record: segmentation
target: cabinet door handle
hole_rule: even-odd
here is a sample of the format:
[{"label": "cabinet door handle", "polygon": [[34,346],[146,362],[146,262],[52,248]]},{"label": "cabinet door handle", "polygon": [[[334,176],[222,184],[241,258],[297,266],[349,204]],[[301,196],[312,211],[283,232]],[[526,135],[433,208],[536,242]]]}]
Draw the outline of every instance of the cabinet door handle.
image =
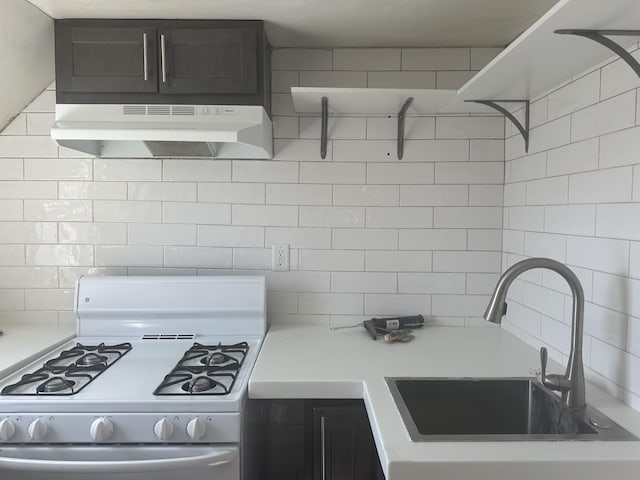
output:
[{"label": "cabinet door handle", "polygon": [[320,420],[320,425],[321,447],[321,479],[326,480],[326,441],[325,422],[325,418],[323,415]]},{"label": "cabinet door handle", "polygon": [[162,81],[163,83],[167,83],[166,60],[166,48],[165,35],[161,33],[160,39],[161,37],[161,63],[162,77]]},{"label": "cabinet door handle", "polygon": [[147,34],[145,31],[143,34],[143,69],[144,81],[148,81],[148,39]]}]

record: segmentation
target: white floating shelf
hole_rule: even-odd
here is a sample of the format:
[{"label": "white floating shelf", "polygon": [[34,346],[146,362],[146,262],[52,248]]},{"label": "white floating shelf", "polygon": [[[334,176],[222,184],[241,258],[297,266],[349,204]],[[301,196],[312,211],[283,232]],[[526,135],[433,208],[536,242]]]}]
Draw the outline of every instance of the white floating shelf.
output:
[{"label": "white floating shelf", "polygon": [[457,93],[456,90],[416,89],[368,88],[336,88],[314,87],[291,87],[295,110],[300,113],[321,113],[321,97],[328,97],[329,112],[344,115],[397,115],[406,100],[411,97],[415,98],[408,109],[407,115],[431,115],[441,113],[452,113],[493,112],[490,108],[480,105],[470,104],[458,105],[458,109],[448,109]]},{"label": "white floating shelf", "polygon": [[[570,35],[560,35],[553,32],[559,29],[570,29],[629,30],[640,29],[640,0],[561,0],[503,51],[460,89],[455,101],[505,99],[532,99],[551,90],[575,76],[605,61],[615,55],[610,50],[587,39]],[[616,36],[615,41],[626,48],[638,42],[640,37],[626,37]]]}]

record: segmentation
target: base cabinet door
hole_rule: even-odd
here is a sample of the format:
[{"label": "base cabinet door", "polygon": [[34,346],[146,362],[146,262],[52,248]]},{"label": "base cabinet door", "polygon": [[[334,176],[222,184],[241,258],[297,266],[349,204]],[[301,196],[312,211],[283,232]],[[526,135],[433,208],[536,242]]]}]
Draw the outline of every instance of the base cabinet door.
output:
[{"label": "base cabinet door", "polygon": [[366,412],[363,407],[353,406],[320,406],[313,409],[313,480],[371,480],[376,478],[376,468],[378,461]]}]

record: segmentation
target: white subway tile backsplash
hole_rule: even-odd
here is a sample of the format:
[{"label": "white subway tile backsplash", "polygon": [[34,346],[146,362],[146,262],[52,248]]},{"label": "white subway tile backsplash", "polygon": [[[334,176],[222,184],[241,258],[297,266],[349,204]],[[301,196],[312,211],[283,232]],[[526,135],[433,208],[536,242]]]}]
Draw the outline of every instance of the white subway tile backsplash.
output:
[{"label": "white subway tile backsplash", "polygon": [[4,136],[0,135],[0,157],[11,158],[54,158],[58,156],[58,145],[52,140],[50,136]]},{"label": "white subway tile backsplash", "polygon": [[285,94],[281,93],[273,93],[271,97],[271,105],[272,115],[283,116],[295,116],[296,114],[292,95],[289,93]]},{"label": "white subway tile backsplash", "polygon": [[9,311],[24,310],[25,306],[25,289],[11,289],[3,288],[0,292],[0,309],[4,311]]},{"label": "white subway tile backsplash", "polygon": [[469,185],[469,205],[474,206],[503,206],[504,190],[503,185]]},{"label": "white subway tile backsplash", "polygon": [[[333,140],[340,139],[366,139],[367,127],[366,117],[329,117],[328,121],[327,132],[329,138]],[[313,117],[299,117],[300,128],[299,137],[305,139],[320,139],[321,135],[321,119],[315,116]],[[315,156],[319,150],[317,141],[302,144],[307,148],[312,148]],[[306,160],[305,151],[300,154],[298,154],[296,160]],[[296,142],[290,142],[286,148],[291,149],[291,144]],[[336,154],[334,144],[333,159]]]},{"label": "white subway tile backsplash", "polygon": [[577,237],[569,236],[567,239],[567,264],[574,265],[594,270],[614,274],[628,274],[629,256],[629,241],[604,239],[588,237]]},{"label": "white subway tile backsplash", "polygon": [[[427,251],[408,251],[368,250],[366,253],[366,271],[391,272],[419,272],[430,271],[432,268],[432,253]],[[341,270],[337,267],[336,270]]]},{"label": "white subway tile backsplash", "polygon": [[617,312],[587,302],[585,306],[584,331],[587,334],[607,342],[618,348],[626,348],[627,330],[627,317]]},{"label": "white subway tile backsplash", "polygon": [[470,142],[470,161],[489,161],[491,162],[496,161],[504,162],[504,139],[497,140],[485,139],[472,139]]},{"label": "white subway tile backsplash", "polygon": [[527,186],[526,182],[522,182],[518,183],[512,183],[504,185],[504,207],[515,206],[521,206],[525,205],[526,201],[526,190]]},{"label": "white subway tile backsplash", "polygon": [[265,244],[265,236],[264,227],[223,226],[212,226],[200,225],[198,228],[198,245],[203,246],[228,247],[263,247]]},{"label": "white subway tile backsplash", "polygon": [[265,203],[265,185],[261,183],[243,183],[236,182],[232,183],[198,183],[197,194],[198,202],[206,202],[224,204],[234,203],[235,204],[261,204]]},{"label": "white subway tile backsplash", "polygon": [[138,201],[103,201],[94,200],[94,205],[93,220],[97,222],[161,222],[162,210],[162,202]]},{"label": "white subway tile backsplash", "polygon": [[183,246],[196,245],[197,230],[195,225],[163,224],[153,224],[133,223],[128,225],[128,241],[129,245],[179,245]]},{"label": "white subway tile backsplash", "polygon": [[632,91],[601,102],[574,113],[571,116],[571,140],[575,141],[597,136],[634,126],[636,113],[635,109],[636,97],[636,92]]},{"label": "white subway tile backsplash", "polygon": [[162,181],[162,161],[154,159],[94,159],[94,181]]},{"label": "white subway tile backsplash", "polygon": [[56,182],[48,181],[2,181],[0,184],[0,198],[29,199],[44,199],[57,198],[57,186]]},{"label": "white subway tile backsplash", "polygon": [[[601,99],[603,100],[640,86],[640,81],[634,71],[628,67],[630,66],[621,59],[617,59],[601,69]],[[637,59],[640,58],[640,51],[637,50],[631,54]]]},{"label": "white subway tile backsplash", "polygon": [[0,288],[23,289],[46,288],[58,288],[58,267],[13,266],[0,267]]},{"label": "white subway tile backsplash", "polygon": [[[323,292],[330,292],[330,272],[324,272],[299,271],[279,272],[266,272],[267,282],[267,290],[274,291],[286,291],[306,293]],[[347,314],[352,312],[343,312]],[[304,312],[301,308],[300,312]]]},{"label": "white subway tile backsplash", "polygon": [[365,294],[364,303],[364,313],[372,316],[385,315],[401,316],[421,314],[426,315],[430,315],[431,309],[431,297],[427,295],[384,294]]},{"label": "white subway tile backsplash", "polygon": [[93,247],[88,245],[26,245],[26,265],[51,266],[78,266],[85,265],[89,266],[93,264],[94,257],[93,252]]},{"label": "white subway tile backsplash", "polygon": [[535,179],[540,179],[546,177],[547,152],[531,155],[509,162],[510,166],[511,164],[509,182],[514,182],[527,181]]},{"label": "white subway tile backsplash", "polygon": [[299,135],[299,124],[298,117],[288,116],[272,116],[273,128],[273,135],[274,139],[297,139]]},{"label": "white subway tile backsplash", "polygon": [[118,244],[123,245],[127,243],[127,226],[123,223],[100,223],[78,222],[61,222],[59,225],[59,242],[65,244]]},{"label": "white subway tile backsplash", "polygon": [[470,49],[466,48],[403,48],[401,70],[469,70],[471,61],[470,56]]},{"label": "white subway tile backsplash", "polygon": [[393,229],[381,229],[368,228],[364,229],[333,229],[332,234],[332,247],[335,249],[363,250],[374,249],[396,250],[398,247],[398,231]]},{"label": "white subway tile backsplash", "polygon": [[10,121],[8,125],[5,126],[3,130],[0,131],[0,135],[20,135],[22,136],[27,135],[27,129],[26,114],[23,113],[19,114]]},{"label": "white subway tile backsplash", "polygon": [[436,163],[435,168],[435,183],[442,184],[502,184],[504,177],[504,164],[501,162],[452,162],[450,163]]},{"label": "white subway tile backsplash", "polygon": [[24,159],[24,177],[28,180],[92,180],[92,162],[88,159],[33,159]]},{"label": "white subway tile backsplash", "polygon": [[302,87],[332,87],[355,88],[363,88],[367,86],[367,72],[351,71],[301,71],[299,74],[299,85]]},{"label": "white subway tile backsplash", "polygon": [[308,184],[304,185],[298,184],[268,184],[266,187],[266,203],[280,205],[330,205],[332,201],[332,185],[314,185]]},{"label": "white subway tile backsplash", "polygon": [[398,273],[398,293],[415,294],[446,294],[465,293],[466,283],[466,275],[462,273]]},{"label": "white subway tile backsplash", "polygon": [[599,102],[600,86],[600,71],[595,71],[552,92],[548,97],[548,120],[553,120]]},{"label": "white subway tile backsplash", "polygon": [[181,159],[177,160],[165,159],[162,164],[162,177],[164,181],[178,181],[187,182],[191,181],[206,182],[226,182],[231,181],[231,161],[227,160],[214,160],[216,161]]},{"label": "white subway tile backsplash", "polygon": [[593,235],[595,231],[596,210],[593,205],[568,205],[564,206],[552,206],[544,207],[544,230],[547,232],[574,235]]},{"label": "white subway tile backsplash", "polygon": [[130,182],[128,185],[128,200],[147,200],[196,202],[196,183],[162,182]]},{"label": "white subway tile backsplash", "polygon": [[572,116],[565,116],[549,122],[530,130],[530,140],[529,153],[535,153],[547,150],[569,144],[571,140],[577,140],[572,134],[572,128],[575,127],[575,120],[572,124]]},{"label": "white subway tile backsplash", "polygon": [[553,149],[547,152],[547,175],[551,177],[556,176],[594,170],[598,168],[599,138],[594,138]]},{"label": "white subway tile backsplash", "polygon": [[92,205],[91,201],[85,200],[24,200],[24,214],[25,220],[32,221],[92,221]]},{"label": "white subway tile backsplash", "polygon": [[27,114],[27,135],[51,135],[51,128],[55,120],[55,116],[54,113],[34,113],[36,112]]},{"label": "white subway tile backsplash", "polygon": [[436,89],[454,90],[458,90],[476,75],[477,71],[438,71],[436,74]]},{"label": "white subway tile backsplash", "polygon": [[117,200],[126,200],[127,196],[127,184],[123,182],[102,182],[62,181],[58,183],[59,197],[60,199]]},{"label": "white subway tile backsplash", "polygon": [[11,244],[20,243],[24,244],[43,243],[56,243],[58,239],[57,232],[57,224],[53,222],[3,222],[0,231],[0,242]]},{"label": "white subway tile backsplash", "polygon": [[13,245],[9,244],[7,245],[0,245],[0,265],[7,266],[14,266],[25,265],[25,245]]},{"label": "white subway tile backsplash", "polygon": [[332,66],[332,51],[327,49],[312,49],[290,48],[280,48],[273,51],[271,59],[273,70],[331,70]]},{"label": "white subway tile backsplash", "polygon": [[285,71],[273,70],[271,78],[271,89],[273,93],[290,93],[292,87],[299,86],[299,82],[298,80],[299,76],[298,71],[294,70],[290,71]]},{"label": "white subway tile backsplash", "polygon": [[372,71],[368,73],[368,79],[367,87],[372,88],[395,88],[418,89],[432,89],[436,88],[436,72],[432,71]]},{"label": "white subway tile backsplash", "polygon": [[23,201],[18,199],[9,199],[5,200],[0,200],[0,221],[18,221],[23,220],[24,216]]},{"label": "white subway tile backsplash", "polygon": [[[502,229],[470,229],[468,232],[468,246],[469,250],[494,251],[500,251],[502,244]],[[447,250],[451,250],[448,247]]]},{"label": "white subway tile backsplash", "polygon": [[640,279],[640,242],[630,242],[630,273],[629,271],[631,277]]},{"label": "white subway tile backsplash", "polygon": [[506,209],[508,216],[508,225],[504,225],[512,230],[537,231],[543,231],[545,224],[545,207],[531,206],[517,206]]},{"label": "white subway tile backsplash", "polygon": [[437,228],[435,229],[403,229],[399,230],[399,249],[404,250],[467,250],[467,230],[461,229],[451,229]]},{"label": "white subway tile backsplash", "polygon": [[115,266],[138,267],[163,267],[163,246],[138,245],[116,246],[111,245],[107,246],[96,245],[95,250],[95,266]]},{"label": "white subway tile backsplash", "polygon": [[299,251],[299,266],[300,270],[335,271],[364,271],[365,261],[365,254],[363,251],[345,250],[303,250]]},{"label": "white subway tile backsplash", "polygon": [[231,223],[231,206],[227,204],[193,203],[192,202],[163,202],[162,218],[164,223],[196,224],[196,225],[219,224],[227,225]]},{"label": "white subway tile backsplash", "polygon": [[637,151],[638,152],[640,148],[640,127],[635,127],[614,132],[600,137],[600,157],[599,164],[600,168],[630,165],[639,163]]},{"label": "white subway tile backsplash", "polygon": [[594,272],[593,299],[593,303],[616,311],[625,314],[640,318],[640,281],[620,276],[597,272]]},{"label": "white subway tile backsplash", "polygon": [[397,292],[397,273],[364,272],[331,272],[331,292],[359,293],[393,293]]},{"label": "white subway tile backsplash", "polygon": [[567,176],[554,177],[531,181],[526,184],[526,205],[542,205],[567,204],[569,185],[569,180]]},{"label": "white subway tile backsplash", "polygon": [[72,310],[74,303],[74,289],[30,289],[25,291],[25,308],[28,310]]},{"label": "white subway tile backsplash", "polygon": [[298,164],[294,162],[275,162],[244,160],[233,160],[233,166],[232,178],[234,182],[262,182],[285,183],[297,183],[298,179]]},{"label": "white subway tile backsplash", "polygon": [[569,178],[569,203],[600,203],[623,202],[630,202],[632,198],[632,167],[623,167],[571,175]]},{"label": "white subway tile backsplash", "polygon": [[366,207],[366,228],[429,228],[433,226],[433,208],[429,207]]},{"label": "white subway tile backsplash", "polygon": [[365,224],[365,209],[361,207],[316,206],[302,206],[293,208],[299,208],[299,223],[301,227],[344,227],[362,228]]},{"label": "white subway tile backsplash", "polygon": [[[300,183],[304,184],[309,183],[336,184],[364,184],[366,173],[366,163],[339,163],[327,162],[325,163],[305,162],[300,164]],[[372,184],[377,182],[368,182]]]},{"label": "white subway tile backsplash", "polygon": [[502,208],[498,207],[434,207],[434,228],[502,228]]},{"label": "white subway tile backsplash", "polygon": [[379,71],[390,70],[400,70],[401,50],[397,48],[338,48],[333,50],[333,70],[360,70],[364,71],[371,70]]},{"label": "white subway tile backsplash", "polygon": [[531,257],[548,257],[562,262],[566,261],[567,240],[565,236],[546,233],[524,232],[524,255]]},{"label": "white subway tile backsplash", "polygon": [[[333,205],[340,205],[369,206],[390,206],[399,204],[399,189],[397,185],[393,186],[363,185],[335,185],[333,188]],[[424,206],[424,203],[419,204]]]},{"label": "white subway tile backsplash", "polygon": [[236,269],[269,269],[272,263],[271,256],[271,249],[243,248],[233,248],[233,267]]},{"label": "white subway tile backsplash", "polygon": [[479,139],[500,139],[504,138],[504,121],[502,117],[438,117],[436,120],[436,138],[446,139],[459,138],[470,139],[468,138]]},{"label": "white subway tile backsplash", "polygon": [[375,164],[366,164],[366,175],[368,184],[429,184],[434,183],[434,164],[430,163],[418,163],[414,164],[400,163],[385,163]]},{"label": "white subway tile backsplash", "polygon": [[488,303],[490,297],[487,295],[432,295],[432,314],[435,316],[454,316],[477,317],[481,317]]},{"label": "white subway tile backsplash", "polygon": [[423,205],[436,206],[465,206],[469,204],[469,185],[402,185],[400,188],[400,205],[405,206],[419,206]]},{"label": "white subway tile backsplash", "polygon": [[492,294],[499,279],[500,275],[496,273],[467,273],[466,292],[468,294],[490,295]]},{"label": "white subway tile backsplash", "polygon": [[629,203],[625,204],[606,204],[597,206],[596,235],[601,237],[605,237],[634,240],[640,240],[640,222],[637,221],[640,217],[640,203]]},{"label": "white subway tile backsplash", "polygon": [[237,225],[274,226],[284,226],[289,227],[298,225],[298,206],[292,206],[254,205],[232,205],[232,224]]},{"label": "white subway tile backsplash", "polygon": [[516,230],[512,230],[504,229],[503,232],[502,248],[503,252],[506,252],[520,255],[524,255],[524,244],[526,232]]},{"label": "white subway tile backsplash", "polygon": [[564,320],[564,314],[565,296],[561,294],[531,283],[524,283],[523,300],[524,304],[533,309],[545,315],[561,322]]},{"label": "white subway tile backsplash", "polygon": [[265,246],[270,247],[274,245],[289,245],[293,248],[328,249],[331,248],[331,229],[327,228],[297,228],[275,227],[267,227],[266,234]]},{"label": "white subway tile backsplash", "polygon": [[[285,314],[296,313],[298,308],[298,298],[296,293],[290,292],[267,292],[267,297],[266,302],[268,315],[279,314]],[[283,322],[275,322],[279,324]]]},{"label": "white subway tile backsplash", "polygon": [[433,272],[472,272],[491,273],[500,272],[501,266],[501,253],[484,251],[477,252],[473,251],[463,252],[439,252],[437,251],[433,253]]},{"label": "white subway tile backsplash", "polygon": [[300,313],[323,314],[362,314],[364,310],[364,299],[362,294],[358,293],[300,293],[298,296],[298,310]]},{"label": "white subway tile backsplash", "polygon": [[19,180],[23,179],[23,159],[19,158],[0,158],[0,180]]},{"label": "white subway tile backsplash", "polygon": [[55,91],[47,89],[35,98],[23,111],[27,113],[37,112],[52,113],[55,111],[56,97]]}]

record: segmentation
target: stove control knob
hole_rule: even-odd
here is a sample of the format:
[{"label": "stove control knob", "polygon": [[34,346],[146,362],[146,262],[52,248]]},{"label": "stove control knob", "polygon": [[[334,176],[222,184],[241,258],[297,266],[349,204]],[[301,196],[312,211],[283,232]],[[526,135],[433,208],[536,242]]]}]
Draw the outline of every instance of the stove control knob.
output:
[{"label": "stove control knob", "polygon": [[28,427],[28,435],[30,440],[37,441],[42,441],[45,437],[47,433],[48,429],[47,424],[41,419],[36,419],[30,423]]},{"label": "stove control knob", "polygon": [[13,422],[6,418],[0,421],[0,441],[8,441],[14,435],[15,431],[15,426]]},{"label": "stove control knob", "polygon": [[158,439],[163,441],[167,440],[172,436],[174,428],[171,422],[165,418],[161,418],[155,425],[154,428],[154,432]]},{"label": "stove control knob", "polygon": [[205,435],[206,431],[206,425],[203,421],[196,417],[189,421],[186,428],[187,430],[187,435],[193,440],[199,440]]},{"label": "stove control knob", "polygon": [[91,438],[95,441],[99,442],[108,440],[112,435],[114,430],[113,423],[108,419],[104,417],[100,417],[93,421],[90,427],[90,432]]}]

